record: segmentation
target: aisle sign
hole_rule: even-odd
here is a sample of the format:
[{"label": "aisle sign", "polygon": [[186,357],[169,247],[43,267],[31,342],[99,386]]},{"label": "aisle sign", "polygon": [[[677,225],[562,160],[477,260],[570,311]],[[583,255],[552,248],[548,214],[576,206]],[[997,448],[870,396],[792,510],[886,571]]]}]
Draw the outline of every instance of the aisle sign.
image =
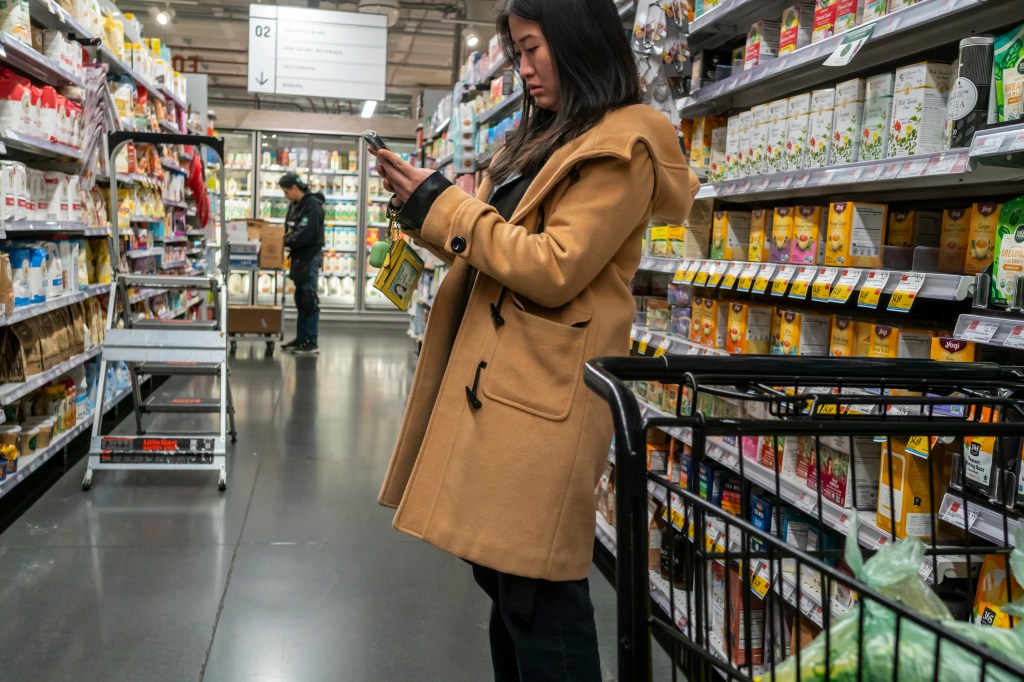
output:
[{"label": "aisle sign", "polygon": [[1024,349],[1024,325],[1017,325],[1012,330],[1003,344],[1006,347],[1021,349]]},{"label": "aisle sign", "polygon": [[772,289],[772,296],[780,297],[784,296],[791,280],[797,271],[797,267],[793,265],[783,265],[774,281]]},{"label": "aisle sign", "polygon": [[756,294],[762,294],[766,293],[768,287],[772,277],[776,269],[776,264],[763,264],[759,272],[756,277],[752,291]]},{"label": "aisle sign", "polygon": [[801,300],[806,299],[809,289],[817,273],[817,269],[813,266],[801,266],[799,272],[794,280],[788,296],[792,298]]},{"label": "aisle sign", "polygon": [[904,273],[901,277],[900,281],[892,296],[887,309],[891,312],[909,312],[922,288],[925,282],[925,274],[921,273]]},{"label": "aisle sign", "polygon": [[249,5],[248,91],[255,93],[379,101],[385,99],[388,34],[386,16],[379,14],[344,12],[265,4]]},{"label": "aisle sign", "polygon": [[858,306],[862,308],[868,308],[873,309],[877,308],[883,291],[890,277],[890,272],[886,271],[870,271],[867,280],[863,286],[859,295]]},{"label": "aisle sign", "polygon": [[849,299],[859,283],[861,276],[861,271],[854,269],[843,270],[837,283],[830,294],[829,301],[835,303],[845,304]]},{"label": "aisle sign", "polygon": [[999,327],[999,323],[975,319],[970,322],[966,330],[960,336],[961,340],[978,342],[985,344],[991,342]]},{"label": "aisle sign", "polygon": [[717,262],[712,264],[711,271],[708,280],[708,288],[716,288],[721,282],[727,266],[725,262]]},{"label": "aisle sign", "polygon": [[731,264],[722,282],[722,289],[727,290],[732,289],[744,267],[743,263],[736,262]]},{"label": "aisle sign", "polygon": [[692,260],[686,260],[681,263],[675,273],[673,278],[673,282],[678,284],[684,282],[686,274],[692,264]]},{"label": "aisle sign", "polygon": [[750,291],[759,266],[757,263],[748,263],[743,268],[738,280],[737,289],[738,292],[748,293]]},{"label": "aisle sign", "polygon": [[818,276],[812,287],[812,300],[821,303],[827,303],[830,299],[831,288],[833,283],[839,275],[839,270],[836,268],[821,268],[818,272]]}]

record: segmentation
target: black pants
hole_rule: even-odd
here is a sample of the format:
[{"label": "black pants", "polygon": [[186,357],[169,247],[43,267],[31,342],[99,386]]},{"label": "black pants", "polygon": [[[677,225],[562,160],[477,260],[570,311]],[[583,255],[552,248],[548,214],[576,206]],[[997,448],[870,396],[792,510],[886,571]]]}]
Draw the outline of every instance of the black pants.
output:
[{"label": "black pants", "polygon": [[492,600],[489,633],[495,682],[598,682],[602,680],[593,607],[590,597],[588,580],[555,582],[525,578],[511,575],[473,564],[474,578]]}]

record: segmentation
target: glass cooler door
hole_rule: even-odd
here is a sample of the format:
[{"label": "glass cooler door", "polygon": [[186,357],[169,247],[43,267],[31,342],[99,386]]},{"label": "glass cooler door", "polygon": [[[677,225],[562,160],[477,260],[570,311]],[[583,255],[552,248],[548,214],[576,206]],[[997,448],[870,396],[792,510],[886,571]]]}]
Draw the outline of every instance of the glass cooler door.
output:
[{"label": "glass cooler door", "polygon": [[[369,260],[370,250],[375,243],[386,236],[388,225],[386,210],[391,194],[384,189],[382,180],[376,171],[375,158],[366,151],[367,167],[367,193],[365,219],[365,241],[363,258],[365,275],[363,284],[364,290],[364,309],[399,312],[395,305],[374,288],[373,283],[379,271],[370,265]],[[416,146],[415,141],[398,141],[385,139],[389,149],[411,163],[415,162]]]},{"label": "glass cooler door", "polygon": [[361,187],[359,167],[359,137],[315,136],[312,139],[310,181],[311,191],[321,191],[325,197],[325,237],[324,260],[318,285],[321,307],[327,309],[354,310],[357,303],[357,257],[359,238],[359,198]]}]

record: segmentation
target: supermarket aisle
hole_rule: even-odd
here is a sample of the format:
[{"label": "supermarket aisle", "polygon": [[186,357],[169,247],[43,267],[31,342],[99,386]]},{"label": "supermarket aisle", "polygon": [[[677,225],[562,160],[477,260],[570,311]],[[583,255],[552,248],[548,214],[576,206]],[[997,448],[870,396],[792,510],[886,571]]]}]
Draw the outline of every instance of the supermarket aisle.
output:
[{"label": "supermarket aisle", "polygon": [[[240,438],[230,465],[228,494],[218,494],[215,476],[98,473],[92,493],[80,491],[81,462],[0,537],[0,605],[0,641],[8,642],[0,669],[0,679],[171,680],[479,681],[488,679],[487,607],[465,564],[390,529],[391,513],[376,506],[376,497],[416,357],[405,335],[330,329],[321,337],[322,356],[263,360],[263,346],[242,344],[232,370]],[[614,601],[609,584],[595,571],[592,580],[606,671],[614,671]]]}]

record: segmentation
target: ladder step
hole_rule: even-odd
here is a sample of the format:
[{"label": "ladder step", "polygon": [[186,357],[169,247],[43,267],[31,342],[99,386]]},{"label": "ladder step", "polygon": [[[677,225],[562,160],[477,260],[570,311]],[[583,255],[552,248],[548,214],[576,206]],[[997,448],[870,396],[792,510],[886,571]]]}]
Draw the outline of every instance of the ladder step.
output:
[{"label": "ladder step", "polygon": [[220,286],[217,278],[209,277],[192,277],[145,275],[119,275],[119,281],[130,287],[173,290],[182,289],[215,290]]},{"label": "ladder step", "polygon": [[215,331],[219,329],[219,322],[215,320],[176,320],[172,319],[166,320],[148,319],[146,320],[140,320],[133,323],[133,329],[150,330],[177,329]]},{"label": "ladder step", "polygon": [[169,465],[182,464],[211,464],[218,453],[217,439],[204,437],[184,437],[176,435],[155,435],[151,436],[117,437],[111,436],[101,437],[98,455],[101,464],[165,464]]},{"label": "ladder step", "polygon": [[165,325],[162,329],[112,329],[107,331],[103,347],[103,358],[108,361],[121,361],[135,363],[193,363],[212,364],[226,362],[227,354],[226,335],[218,331],[187,329]]},{"label": "ladder step", "polygon": [[144,362],[133,366],[138,373],[159,376],[218,376],[221,371],[221,365],[217,363],[192,363],[188,362],[174,363]]},{"label": "ladder step", "polygon": [[142,406],[143,413],[184,413],[189,414],[212,413],[218,413],[222,407],[219,398],[201,398],[181,397],[168,400],[151,400]]}]

